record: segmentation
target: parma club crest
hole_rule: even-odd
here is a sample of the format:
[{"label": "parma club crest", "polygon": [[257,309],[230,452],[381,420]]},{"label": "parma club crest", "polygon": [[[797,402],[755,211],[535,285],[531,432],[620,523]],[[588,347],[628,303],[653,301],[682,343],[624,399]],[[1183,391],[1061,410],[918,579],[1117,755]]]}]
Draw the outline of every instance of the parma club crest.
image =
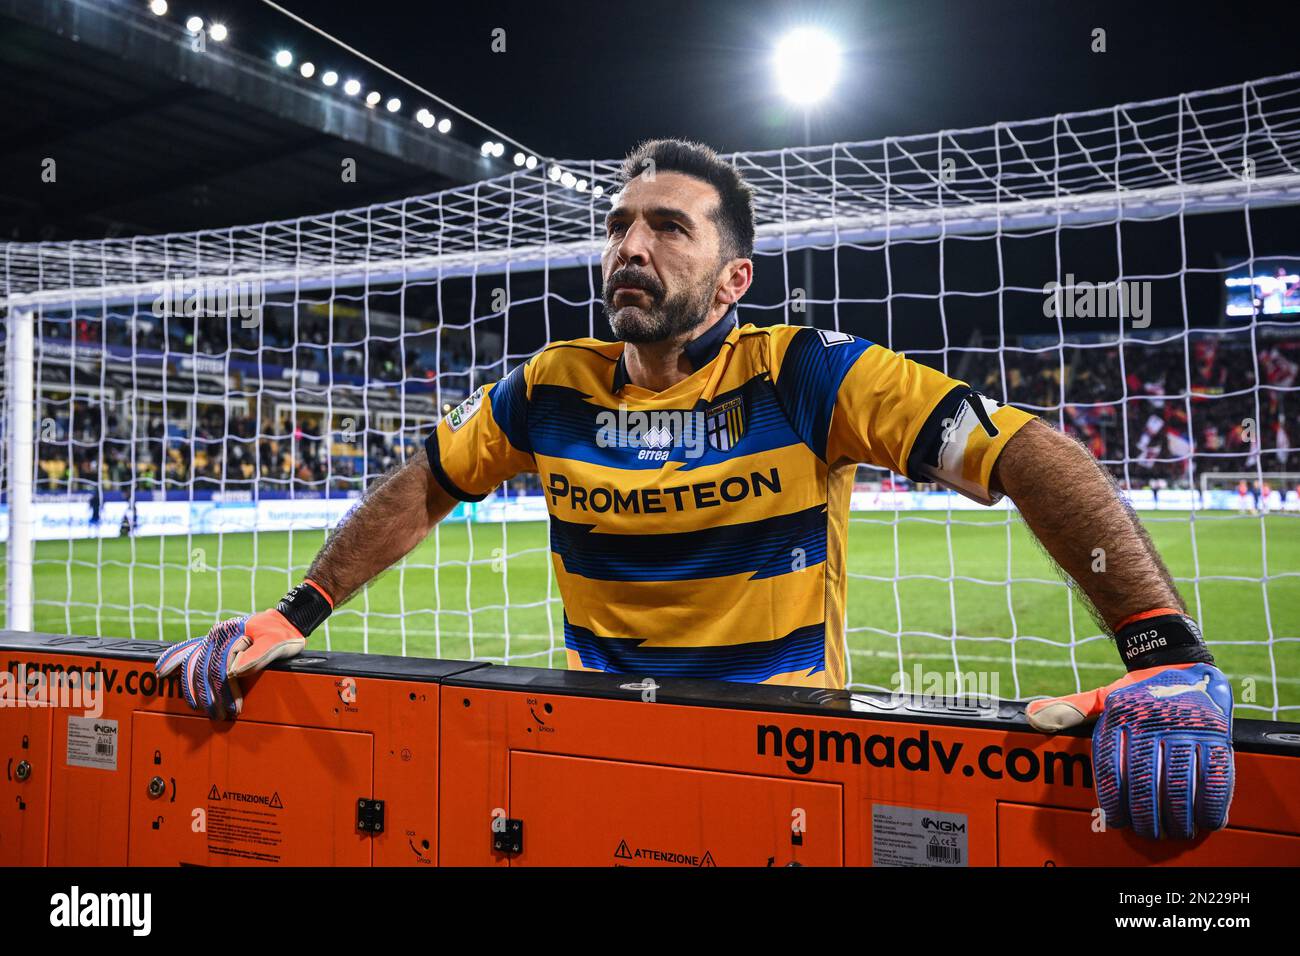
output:
[{"label": "parma club crest", "polygon": [[709,446],[716,450],[725,452],[730,450],[742,439],[745,429],[745,418],[743,400],[738,396],[711,407],[705,412],[705,421],[706,433]]}]

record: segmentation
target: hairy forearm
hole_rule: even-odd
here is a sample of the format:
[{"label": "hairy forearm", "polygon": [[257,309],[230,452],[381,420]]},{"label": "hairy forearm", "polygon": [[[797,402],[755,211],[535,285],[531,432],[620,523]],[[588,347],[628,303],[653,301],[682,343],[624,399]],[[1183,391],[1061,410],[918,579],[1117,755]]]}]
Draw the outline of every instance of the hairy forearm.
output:
[{"label": "hairy forearm", "polygon": [[332,598],[337,608],[373,579],[401,559],[425,539],[435,524],[448,514],[456,503],[437,485],[422,449],[406,463],[389,471],[370,486],[361,500],[330,535],[311,565],[307,577],[321,586]]},{"label": "hairy forearm", "polygon": [[994,468],[992,485],[1013,500],[1028,526],[1051,557],[1087,596],[1101,625],[1111,632],[1126,618],[1159,607],[1186,610],[1172,580],[1146,532],[1110,477],[1081,444],[1037,420],[1026,425],[1006,444]]}]

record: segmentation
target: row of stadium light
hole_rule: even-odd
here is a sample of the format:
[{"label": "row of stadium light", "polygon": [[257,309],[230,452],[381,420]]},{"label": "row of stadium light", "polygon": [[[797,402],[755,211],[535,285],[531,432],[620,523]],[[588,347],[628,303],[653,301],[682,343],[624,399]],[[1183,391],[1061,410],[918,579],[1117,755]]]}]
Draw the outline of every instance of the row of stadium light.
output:
[{"label": "row of stadium light", "polygon": [[[447,117],[437,120],[427,108],[423,107],[414,114],[415,120],[427,129],[436,129],[441,133],[449,133],[452,123]],[[278,67],[287,69],[294,64],[293,53],[281,48],[272,58]],[[356,78],[350,78],[343,81],[342,90],[346,96],[357,96],[361,91],[362,85]],[[327,87],[333,87],[339,84],[340,78],[335,70],[326,70],[321,75],[321,82]],[[377,91],[372,90],[365,95],[364,102],[368,108],[375,108],[384,100],[383,96]],[[299,65],[299,72],[306,79],[311,79],[316,73],[316,66],[310,61],[305,61]],[[402,101],[397,97],[389,97],[385,104],[385,109],[391,113],[399,113],[402,107]]]},{"label": "row of stadium light", "polygon": [[[427,108],[421,108],[414,116],[415,120],[426,129],[434,129],[443,134],[450,132],[452,123],[449,118],[436,119]],[[217,42],[224,42],[229,36],[228,28],[219,22],[206,25],[208,37]],[[294,56],[289,50],[281,49],[274,54],[273,61],[280,68],[287,69],[294,64]],[[199,16],[190,16],[185,23],[186,31],[196,35],[204,31],[206,22]],[[343,80],[342,91],[346,96],[355,96],[361,93],[362,83],[354,78]],[[335,70],[326,70],[319,76],[323,85],[331,88],[339,84],[340,76]],[[156,16],[165,16],[170,8],[167,0],[150,0],[149,9]],[[316,67],[311,61],[304,61],[299,66],[299,72],[304,79],[312,79],[316,74]],[[364,98],[366,106],[373,109],[383,101],[383,97],[378,91],[369,91]],[[389,97],[384,105],[389,113],[399,113],[403,104],[398,97]]]},{"label": "row of stadium light", "polygon": [[[229,36],[228,28],[223,23],[215,22],[207,27],[207,36],[215,42],[224,42]],[[186,20],[185,27],[192,34],[198,34],[204,30],[205,22],[200,16],[191,16]],[[169,10],[168,0],[150,0],[149,5],[150,11],[157,16],[164,16]]]},{"label": "row of stadium light", "polygon": [[[557,165],[552,165],[548,172],[549,179],[565,187],[574,189],[579,192],[585,192],[589,186],[588,181],[579,177]],[[481,145],[481,154],[486,157],[499,158],[504,157],[506,147],[502,142],[488,140]],[[514,166],[531,170],[538,166],[538,157],[516,151],[513,157]],[[604,194],[603,186],[597,185],[592,188],[592,195],[598,198]]]},{"label": "row of stadium light", "polygon": [[[840,47],[828,33],[812,28],[801,28],[790,32],[776,46],[774,61],[779,85],[787,99],[807,109],[826,96],[838,77],[840,61]],[[549,178],[565,187],[584,193],[589,185],[587,181],[554,164],[548,172]],[[413,116],[422,127],[445,134],[451,131],[451,120],[445,117],[438,121],[427,108],[422,108]],[[506,148],[504,143],[488,140],[481,145],[481,153],[484,157],[503,158]],[[217,42],[224,42],[230,33],[225,25],[215,22],[207,26],[207,36]],[[532,170],[538,165],[538,157],[517,152],[513,156],[515,166]],[[293,53],[281,48],[272,59],[279,68],[288,69],[294,64]],[[349,97],[359,95],[362,83],[353,77],[343,81],[342,92]],[[205,21],[197,15],[186,19],[185,28],[195,36],[205,29]],[[169,10],[168,0],[149,0],[149,9],[157,16],[164,16]],[[325,70],[320,77],[324,86],[332,88],[340,82],[339,74],[333,70]],[[364,98],[367,107],[373,109],[383,101],[383,95],[372,89]],[[311,79],[317,74],[313,62],[305,61],[298,66],[303,79]],[[401,111],[402,101],[396,96],[387,99],[385,106],[388,112],[396,114]],[[591,191],[596,198],[603,194],[603,188],[597,185]]]},{"label": "row of stadium light", "polygon": [[[586,192],[589,186],[588,181],[557,165],[552,165],[548,171],[548,177],[553,181],[567,188],[574,189],[579,192]],[[591,188],[592,195],[598,198],[603,195],[604,189],[599,184]]]}]

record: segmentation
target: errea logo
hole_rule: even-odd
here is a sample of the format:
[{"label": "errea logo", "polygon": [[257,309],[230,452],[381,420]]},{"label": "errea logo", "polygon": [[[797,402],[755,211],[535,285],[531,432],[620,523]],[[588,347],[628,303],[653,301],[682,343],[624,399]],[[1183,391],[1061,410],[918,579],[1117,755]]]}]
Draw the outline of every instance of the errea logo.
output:
[{"label": "errea logo", "polygon": [[75,884],[68,893],[56,893],[51,898],[50,925],[57,928],[97,927],[102,928],[124,927],[132,929],[133,935],[139,937],[151,935],[151,893],[109,893],[82,892]]},{"label": "errea logo", "polygon": [[670,449],[674,441],[672,432],[661,426],[648,428],[641,436],[640,441],[642,447],[637,456],[639,460],[645,460],[666,461],[670,456]]},{"label": "errea logo", "polygon": [[652,449],[660,449],[670,447],[673,442],[673,433],[663,426],[655,426],[646,431],[641,438],[641,442],[644,447]]}]

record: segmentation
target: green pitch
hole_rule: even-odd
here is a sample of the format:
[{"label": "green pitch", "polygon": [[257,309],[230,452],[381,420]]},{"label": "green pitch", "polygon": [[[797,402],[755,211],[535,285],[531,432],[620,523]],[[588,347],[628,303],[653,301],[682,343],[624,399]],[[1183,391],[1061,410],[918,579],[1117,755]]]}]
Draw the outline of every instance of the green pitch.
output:
[{"label": "green pitch", "polygon": [[[1004,698],[1067,692],[1107,682],[1122,674],[1116,653],[1061,582],[1018,519],[999,512],[915,513],[854,515],[849,538],[849,644],[853,685],[892,689],[896,671],[984,673]],[[446,524],[407,560],[334,615],[327,628],[312,637],[312,647],[377,653],[484,659],[539,666],[564,666],[559,597],[549,573],[546,525],[539,522],[502,525]],[[220,618],[270,607],[302,575],[323,539],[321,531],[265,534],[43,542],[37,546],[36,626],[41,631],[176,640],[203,633]],[[1144,519],[1234,688],[1244,716],[1300,719],[1300,701],[1300,515],[1251,516],[1221,513],[1195,517],[1168,511]]]}]

